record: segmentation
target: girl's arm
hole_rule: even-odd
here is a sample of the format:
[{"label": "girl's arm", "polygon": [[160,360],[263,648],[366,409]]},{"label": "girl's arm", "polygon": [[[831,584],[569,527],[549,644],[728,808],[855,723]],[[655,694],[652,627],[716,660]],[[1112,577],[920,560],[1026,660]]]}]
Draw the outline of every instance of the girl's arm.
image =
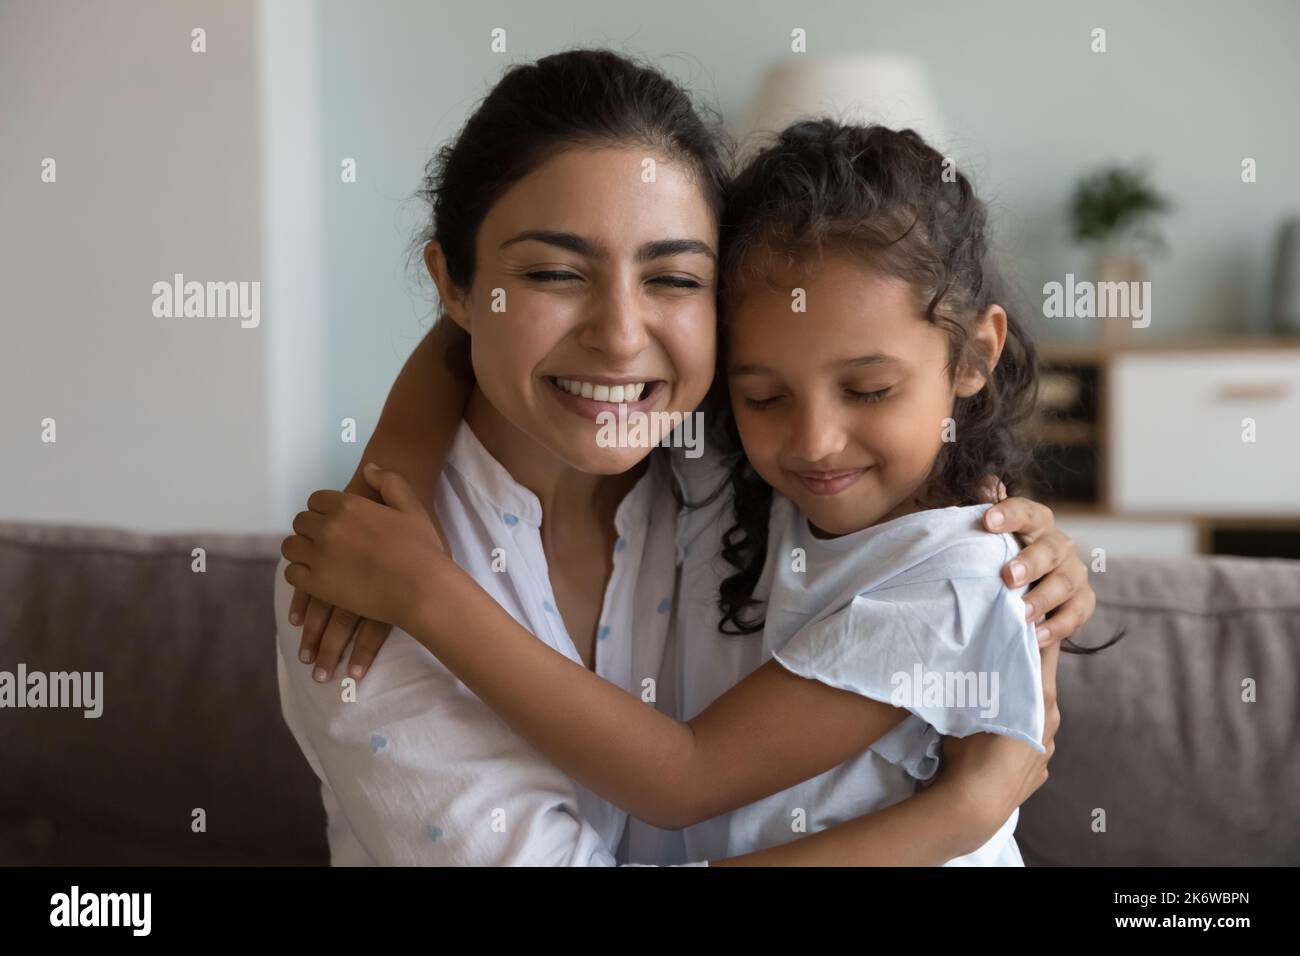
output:
[{"label": "girl's arm", "polygon": [[[976,734],[959,742],[972,747],[973,758],[983,765],[978,774],[945,767],[930,787],[894,805],[779,845],[736,857],[709,861],[709,866],[941,866],[953,858],[971,853],[990,840],[1018,804],[1035,791],[1045,777],[1045,759],[1020,741],[988,734]],[[1004,780],[1023,784],[1017,791],[974,793],[970,788],[973,776],[988,778],[996,772]]]},{"label": "girl's arm", "polygon": [[510,726],[574,780],[650,825],[671,829],[688,826],[751,803],[829,770],[863,751],[907,716],[905,710],[792,674],[775,661],[769,661],[688,722],[676,721],[536,639],[467,575],[439,576],[438,596],[405,628]]},{"label": "girl's arm", "polygon": [[[438,482],[470,397],[470,385],[449,371],[443,358],[458,329],[450,319],[440,318],[408,357],[386,400],[374,432],[345,491],[378,501],[379,497],[362,475],[365,462],[377,462],[404,475],[437,525],[434,504]],[[336,607],[295,588],[288,618],[293,626],[302,625],[298,658],[303,664],[314,664],[317,681],[329,680],[356,629],[356,638],[348,665],[349,675],[358,680],[365,674],[388,635],[391,624],[361,618],[350,609]]]},{"label": "girl's arm", "polygon": [[480,699],[569,776],[652,825],[677,829],[744,805],[826,771],[861,751],[907,716],[905,711],[798,676],[771,662],[730,690],[689,724],[675,721],[537,639],[444,553],[414,491],[394,472],[373,467],[366,474],[392,508],[344,493],[318,492],[294,524],[299,534],[284,543],[289,582],[374,620],[391,621],[421,642]]}]

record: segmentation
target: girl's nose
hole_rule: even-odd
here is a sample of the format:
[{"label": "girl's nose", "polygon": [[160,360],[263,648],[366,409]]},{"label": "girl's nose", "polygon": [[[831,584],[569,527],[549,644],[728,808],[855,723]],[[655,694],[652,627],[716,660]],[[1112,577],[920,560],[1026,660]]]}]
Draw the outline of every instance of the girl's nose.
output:
[{"label": "girl's nose", "polygon": [[800,463],[812,466],[824,464],[839,455],[846,446],[846,433],[833,407],[828,403],[812,399],[806,399],[800,402],[792,418],[787,450],[790,457]]}]

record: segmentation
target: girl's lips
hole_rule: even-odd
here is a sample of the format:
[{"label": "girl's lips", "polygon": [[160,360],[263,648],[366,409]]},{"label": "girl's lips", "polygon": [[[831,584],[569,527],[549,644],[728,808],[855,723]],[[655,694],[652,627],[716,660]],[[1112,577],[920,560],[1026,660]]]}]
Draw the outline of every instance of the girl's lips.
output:
[{"label": "girl's lips", "polygon": [[822,496],[838,494],[852,485],[864,474],[867,468],[821,472],[795,472],[796,475],[812,493]]},{"label": "girl's lips", "polygon": [[660,395],[667,383],[663,380],[647,381],[640,399],[635,402],[624,402],[620,403],[596,400],[575,395],[560,387],[552,376],[544,376],[550,391],[562,405],[584,418],[594,422],[600,413],[605,412],[617,415],[621,404],[629,412],[649,412],[657,403]]}]

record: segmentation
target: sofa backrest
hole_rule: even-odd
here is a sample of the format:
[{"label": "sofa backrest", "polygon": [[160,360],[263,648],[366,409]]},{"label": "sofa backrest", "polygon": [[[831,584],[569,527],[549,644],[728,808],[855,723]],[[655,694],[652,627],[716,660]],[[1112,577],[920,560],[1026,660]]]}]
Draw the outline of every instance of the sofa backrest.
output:
[{"label": "sofa backrest", "polygon": [[[90,720],[78,710],[0,709],[4,773],[0,773],[0,864],[307,864],[328,862],[320,786],[282,721],[276,679],[272,590],[280,537],[211,535],[148,536],[93,528],[0,524],[0,671],[103,672],[103,714]],[[1095,656],[1061,655],[1058,682],[1062,721],[1049,782],[1024,805],[1016,837],[1030,865],[1177,865],[1300,864],[1300,562],[1227,558],[1116,561],[1092,577],[1099,609],[1077,642],[1094,646],[1123,626],[1126,639]],[[192,549],[205,548],[206,572],[192,571]],[[205,810],[207,833],[192,832],[193,810]]]},{"label": "sofa backrest", "polygon": [[[103,672],[102,715],[93,719],[74,709],[0,709],[4,771],[0,776],[0,864],[319,864],[329,862],[319,784],[282,720],[276,678],[272,590],[280,537],[197,534],[160,537],[77,527],[0,524],[0,671]],[[205,548],[206,571],[192,571],[192,549]],[[197,808],[206,815],[206,832],[193,832]]]},{"label": "sofa backrest", "polygon": [[1027,863],[1082,865],[1300,865],[1300,560],[1216,558],[1111,560],[1105,572],[1090,576],[1099,607],[1076,642],[1096,647],[1121,627],[1128,633],[1119,643],[1093,656],[1060,655],[1058,692],[1062,723],[1048,781],[1023,807],[1016,837]]}]

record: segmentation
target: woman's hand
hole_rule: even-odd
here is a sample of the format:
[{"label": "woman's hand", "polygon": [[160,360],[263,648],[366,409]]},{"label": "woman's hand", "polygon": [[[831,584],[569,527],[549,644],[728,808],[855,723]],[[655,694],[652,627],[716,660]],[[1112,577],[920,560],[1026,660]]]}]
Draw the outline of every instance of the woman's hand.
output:
[{"label": "woman's hand", "polygon": [[[451,563],[445,544],[421,502],[400,475],[368,464],[363,470],[366,480],[384,503],[346,492],[318,491],[308,499],[308,511],[299,513],[292,524],[296,533],[282,542],[282,555],[291,563],[285,570],[286,581],[337,615],[343,609],[357,620],[386,623],[379,644],[386,638],[389,624],[405,625],[419,610],[419,599],[429,582],[429,571],[440,561]],[[334,659],[326,663],[323,650],[314,675],[317,680],[328,680],[343,645],[333,651]]]},{"label": "woman's hand", "polygon": [[1058,642],[1042,648],[1042,681],[1045,709],[1043,744],[1046,753],[1040,754],[1024,742],[999,734],[981,733],[962,738],[944,737],[943,742],[943,769],[939,777],[942,783],[959,791],[976,818],[985,821],[986,839],[991,838],[1013,811],[1048,780],[1048,763],[1054,752],[1054,737],[1060,726],[1061,717],[1056,696],[1056,674],[1060,651]]},{"label": "woman's hand", "polygon": [[1040,647],[1055,645],[1078,632],[1094,612],[1096,604],[1095,594],[1089,585],[1087,568],[1078,556],[1071,538],[1055,526],[1055,518],[1050,508],[1023,497],[1006,498],[1005,487],[999,482],[990,499],[1000,502],[984,515],[985,528],[991,532],[1016,534],[1024,549],[1003,568],[1003,577],[1008,586],[1017,587],[1028,581],[1036,582],[1025,596],[1026,619],[1037,623],[1036,633]]}]

